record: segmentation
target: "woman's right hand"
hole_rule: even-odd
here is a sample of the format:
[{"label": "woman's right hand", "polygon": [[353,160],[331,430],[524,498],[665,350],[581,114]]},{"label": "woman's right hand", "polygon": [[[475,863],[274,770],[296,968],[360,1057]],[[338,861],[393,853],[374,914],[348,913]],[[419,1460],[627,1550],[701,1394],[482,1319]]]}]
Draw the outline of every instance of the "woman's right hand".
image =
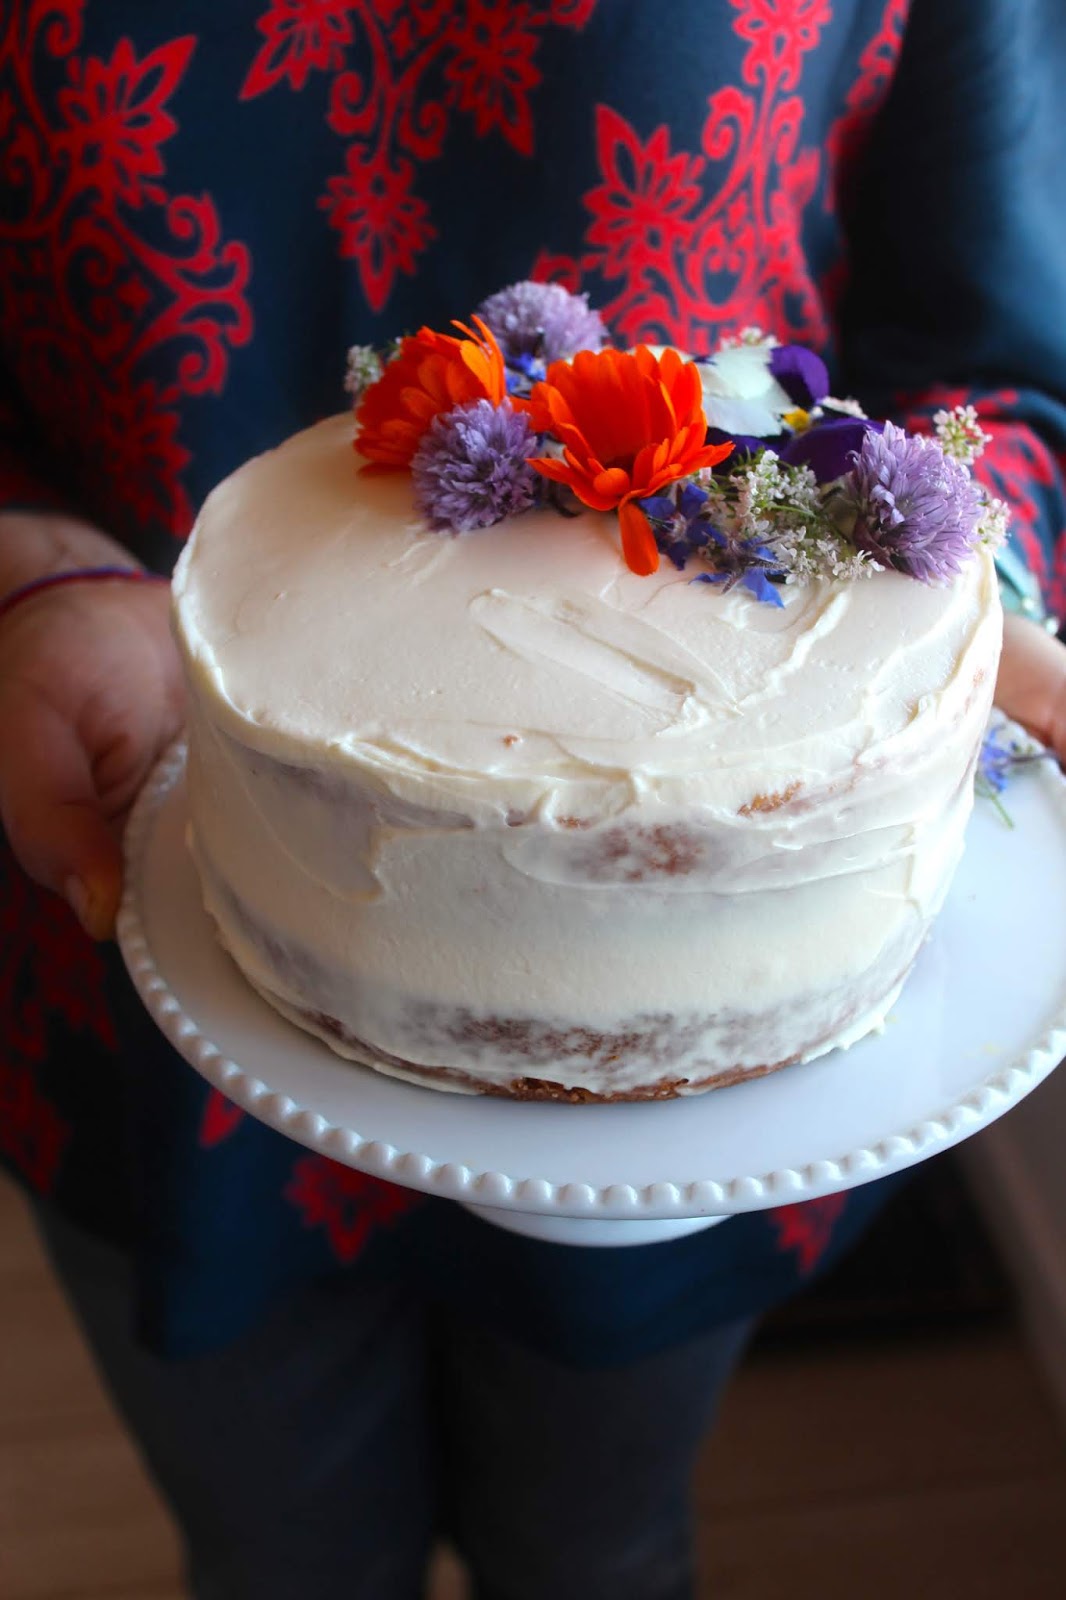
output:
[{"label": "woman's right hand", "polygon": [[[128,810],[156,758],[181,728],[183,700],[181,670],[169,626],[169,590],[165,584],[117,582],[63,584],[28,597],[0,620],[0,821],[21,866],[39,883],[66,898],[91,936],[104,939],[113,932],[122,883],[121,832]],[[36,576],[80,566],[133,565],[128,554],[97,531],[71,520],[9,514],[0,518],[0,595]]]}]

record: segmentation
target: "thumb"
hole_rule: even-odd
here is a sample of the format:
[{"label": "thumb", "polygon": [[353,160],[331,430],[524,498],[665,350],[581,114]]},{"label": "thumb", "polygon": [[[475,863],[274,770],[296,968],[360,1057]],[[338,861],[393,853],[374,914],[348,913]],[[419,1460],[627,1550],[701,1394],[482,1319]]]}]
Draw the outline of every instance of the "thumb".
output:
[{"label": "thumb", "polygon": [[17,859],[31,878],[67,899],[88,934],[97,940],[111,936],[121,894],[122,858],[119,842],[100,810],[90,758],[71,720],[42,698],[21,692],[0,705],[0,819]]}]

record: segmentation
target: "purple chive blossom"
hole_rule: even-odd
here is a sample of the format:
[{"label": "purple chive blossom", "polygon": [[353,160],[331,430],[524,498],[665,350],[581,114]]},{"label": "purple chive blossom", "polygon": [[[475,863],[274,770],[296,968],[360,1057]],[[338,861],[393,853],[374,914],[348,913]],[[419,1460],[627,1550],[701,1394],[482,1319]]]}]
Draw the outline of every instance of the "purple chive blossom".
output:
[{"label": "purple chive blossom", "polygon": [[958,573],[975,545],[981,512],[980,494],[964,466],[944,454],[935,438],[908,435],[890,422],[880,434],[870,429],[864,436],[856,463],[844,487],[857,515],[851,541],[882,565],[929,583],[943,582]]},{"label": "purple chive blossom", "polygon": [[536,498],[538,478],[526,459],[534,453],[536,438],[525,415],[514,411],[507,400],[498,406],[484,398],[435,417],[411,463],[416,505],[430,527],[437,531],[463,532],[491,525],[528,509]]},{"label": "purple chive blossom", "polygon": [[607,330],[598,312],[589,309],[586,295],[573,295],[559,284],[522,281],[495,293],[482,302],[475,312],[495,335],[507,364],[522,368],[522,358],[532,357],[546,364],[572,355],[579,350],[599,350],[607,339]]},{"label": "purple chive blossom", "polygon": [[801,345],[786,344],[772,347],[770,351],[770,372],[796,405],[808,411],[829,394],[829,378],[825,363],[817,354]]}]

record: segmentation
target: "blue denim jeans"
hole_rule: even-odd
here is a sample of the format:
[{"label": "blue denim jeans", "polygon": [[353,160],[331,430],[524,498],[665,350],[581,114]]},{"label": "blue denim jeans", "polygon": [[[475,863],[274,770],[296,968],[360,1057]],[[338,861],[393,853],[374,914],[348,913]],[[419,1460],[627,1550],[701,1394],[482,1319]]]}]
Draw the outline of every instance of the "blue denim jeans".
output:
[{"label": "blue denim jeans", "polygon": [[689,1484],[694,1457],[752,1327],[737,1321],[632,1366],[578,1372],[411,1300],[401,1289],[338,1278],[294,1294],[251,1334],[212,1356],[170,1363],[146,1352],[131,1335],[131,1275],[124,1255],[51,1216],[40,1215],[43,1238],[108,1386],[184,1536],[190,1592],[198,1600],[413,1600],[422,1594],[426,1562],[435,1537],[449,1537],[469,1564],[478,1600],[687,1600],[692,1594]]}]

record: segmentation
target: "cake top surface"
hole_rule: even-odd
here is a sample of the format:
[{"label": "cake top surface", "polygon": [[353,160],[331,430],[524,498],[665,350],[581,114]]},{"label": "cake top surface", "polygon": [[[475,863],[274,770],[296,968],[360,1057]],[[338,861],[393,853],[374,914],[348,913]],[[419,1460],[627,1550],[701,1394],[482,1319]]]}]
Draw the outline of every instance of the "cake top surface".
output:
[{"label": "cake top surface", "polygon": [[585,782],[690,799],[734,807],[750,794],[753,769],[770,792],[929,738],[929,719],[952,719],[993,659],[998,608],[992,555],[980,548],[950,585],[927,585],[885,570],[852,582],[820,577],[780,587],[781,605],[766,605],[740,586],[724,593],[665,563],[651,576],[637,576],[620,560],[618,518],[589,509],[572,518],[541,508],[459,536],[429,530],[416,512],[408,474],[359,475],[349,415],[319,424],[241,468],[208,498],[174,580],[177,627],[194,678],[209,681],[243,743],[262,742],[300,762],[357,764],[398,792],[447,791],[489,778],[514,797]]}]

